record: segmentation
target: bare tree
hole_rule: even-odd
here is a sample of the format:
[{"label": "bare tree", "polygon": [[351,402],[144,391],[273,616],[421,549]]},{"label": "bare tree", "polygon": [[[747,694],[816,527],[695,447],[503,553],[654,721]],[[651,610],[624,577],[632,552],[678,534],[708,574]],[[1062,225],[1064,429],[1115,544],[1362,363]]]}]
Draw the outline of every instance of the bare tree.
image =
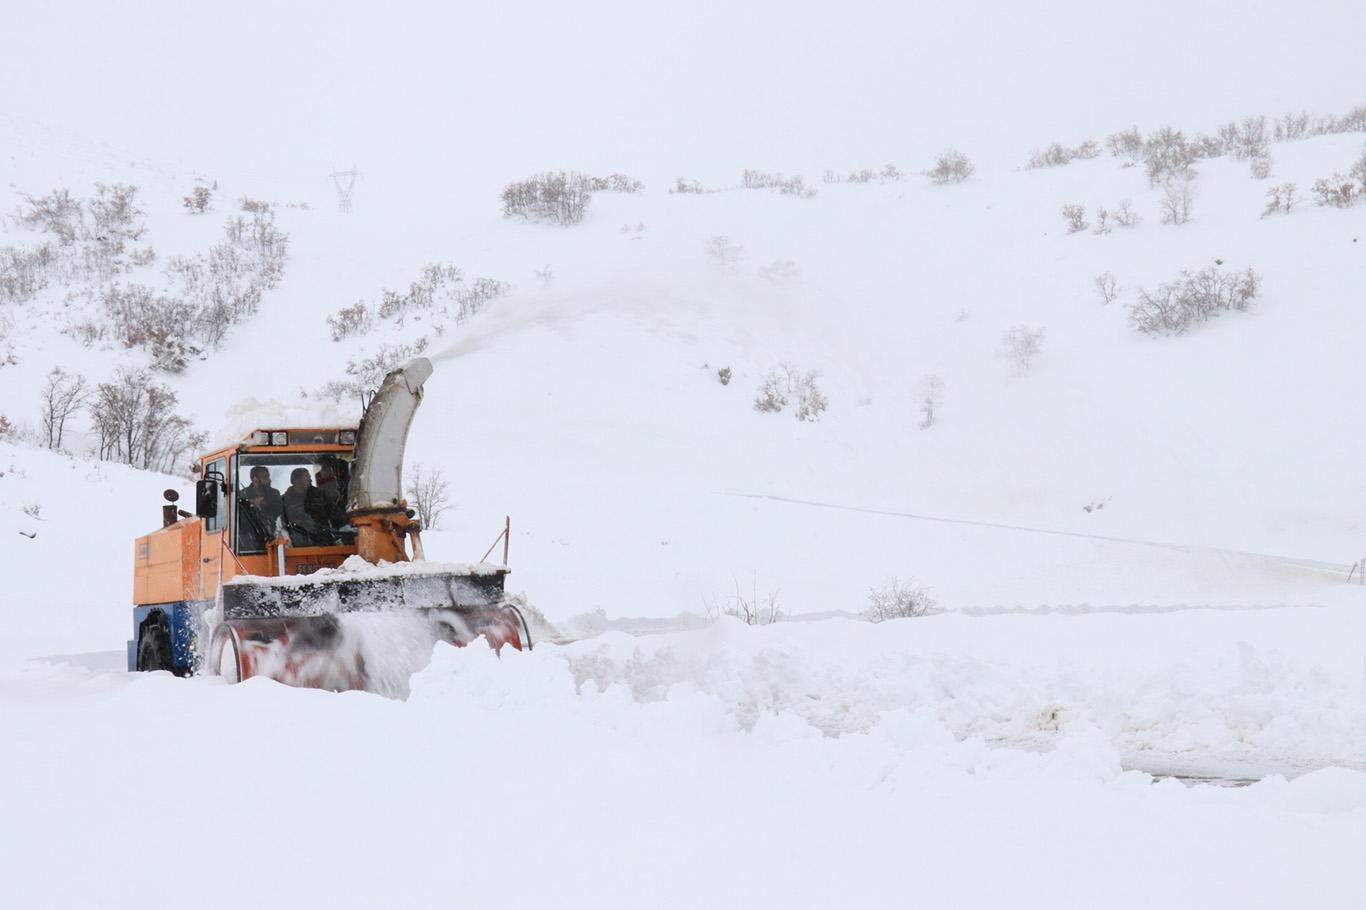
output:
[{"label": "bare tree", "polygon": [[1268,188],[1266,195],[1267,203],[1262,216],[1283,212],[1289,213],[1297,201],[1296,194],[1297,186],[1293,181]]},{"label": "bare tree", "polygon": [[86,379],[80,374],[68,374],[60,367],[55,367],[49,374],[40,395],[42,424],[48,449],[61,450],[63,443],[65,424],[69,418],[85,404],[90,394]]},{"label": "bare tree", "polygon": [[1160,206],[1162,222],[1179,226],[1190,222],[1192,204],[1196,194],[1193,180],[1188,177],[1175,177],[1164,185],[1163,194]]},{"label": "bare tree", "polygon": [[449,509],[449,486],[441,468],[429,469],[420,463],[414,466],[407,494],[409,501],[417,512],[424,529],[436,529],[441,515]]},{"label": "bare tree", "polygon": [[173,411],[179,400],[174,392],[166,386],[153,383],[148,371],[120,368],[112,381],[97,386],[91,412],[99,438],[99,457],[104,460],[115,460],[143,469],[169,471],[184,452],[203,444],[205,434],[193,432],[190,422]]},{"label": "bare tree", "polygon": [[757,572],[752,579],[752,591],[749,597],[744,596],[737,579],[735,579],[735,594],[723,602],[715,595],[704,602],[706,616],[711,620],[723,615],[739,619],[747,625],[767,625],[781,621],[784,617],[778,601],[778,591],[770,592],[765,599],[757,596]]},{"label": "bare tree", "polygon": [[182,202],[183,207],[195,214],[201,214],[209,210],[212,194],[211,188],[200,185],[194,188],[189,196],[183,197]]},{"label": "bare tree", "polygon": [[1102,303],[1106,305],[1111,303],[1118,297],[1119,289],[1116,277],[1108,272],[1097,275],[1093,280],[1094,288]]},{"label": "bare tree", "polygon": [[922,417],[920,428],[927,429],[935,424],[937,412],[941,404],[944,390],[944,382],[938,374],[932,372],[924,375],[921,379],[917,389],[916,397]]},{"label": "bare tree", "polygon": [[1001,355],[1013,363],[1021,375],[1028,370],[1036,358],[1041,352],[1044,329],[1033,329],[1024,324],[1020,324],[1006,331],[1002,338]]}]

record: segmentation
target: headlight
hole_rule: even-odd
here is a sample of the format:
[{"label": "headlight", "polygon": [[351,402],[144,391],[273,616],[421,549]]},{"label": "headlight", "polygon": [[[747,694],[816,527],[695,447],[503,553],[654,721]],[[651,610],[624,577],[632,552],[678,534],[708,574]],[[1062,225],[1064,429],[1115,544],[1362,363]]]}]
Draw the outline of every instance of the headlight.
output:
[{"label": "headlight", "polygon": [[288,445],[288,433],[285,431],[274,431],[270,433],[270,445]]},{"label": "headlight", "polygon": [[349,430],[340,431],[339,438],[340,444],[347,445],[354,445],[356,440],[356,435],[355,431]]}]

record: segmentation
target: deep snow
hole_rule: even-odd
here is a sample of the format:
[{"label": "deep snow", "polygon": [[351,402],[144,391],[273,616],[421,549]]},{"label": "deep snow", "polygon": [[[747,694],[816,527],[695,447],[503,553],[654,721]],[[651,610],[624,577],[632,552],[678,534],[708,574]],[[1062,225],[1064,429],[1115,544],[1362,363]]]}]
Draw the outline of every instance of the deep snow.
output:
[{"label": "deep snow", "polygon": [[[474,561],[512,515],[512,590],[525,593],[569,641],[522,654],[440,648],[406,701],[123,672],[133,538],[156,525],[161,489],[189,482],[88,460],[80,427],[73,457],[0,442],[0,564],[10,622],[0,636],[0,706],[12,746],[1,751],[0,881],[14,906],[122,906],[170,896],[201,904],[689,906],[1358,906],[1357,858],[1366,844],[1366,592],[1343,581],[1363,551],[1357,423],[1366,206],[1258,218],[1266,185],[1225,159],[1201,163],[1194,223],[1163,226],[1144,176],[1107,157],[1045,172],[986,167],[964,186],[931,187],[922,180],[823,186],[813,200],[731,188],[704,196],[599,194],[585,224],[569,231],[502,220],[494,180],[424,205],[376,180],[350,217],[334,212],[326,187],[225,170],[215,213],[190,217],[178,205],[196,171],[10,120],[0,123],[10,163],[0,211],[23,193],[121,180],[143,186],[150,241],[161,256],[204,250],[241,194],[313,205],[276,213],[292,244],[284,281],[217,353],[170,380],[200,427],[355,419],[355,406],[300,397],[339,375],[345,360],[425,331],[419,322],[334,344],[323,321],[340,306],[407,284],[431,260],[513,283],[513,293],[430,343],[436,369],[410,439],[409,462],[445,467],[458,507],[425,540],[433,560]],[[1221,259],[1265,276],[1256,305],[1175,339],[1139,337],[1123,318],[1133,292]],[[16,365],[0,367],[4,414],[32,427],[43,375],[57,362],[100,380],[141,352],[84,349],[61,331],[72,316],[57,288],[11,318]],[[819,371],[831,408],[818,424],[752,410],[761,374],[781,362]],[[1362,152],[1359,134],[1273,146],[1274,184],[1342,170]],[[946,612],[874,626],[857,619],[869,587],[914,574]],[[793,621],[756,629],[699,615],[737,589],[774,595]],[[1144,221],[1106,236],[1064,234],[1061,204],[1111,205],[1132,198]],[[1001,332],[1021,322],[1046,329],[1043,355],[1021,376],[997,355]],[[921,431],[913,390],[933,370],[947,387],[936,426]],[[1125,301],[1102,307],[1089,286],[1101,270],[1119,277]],[[718,233],[745,247],[733,269],[711,260],[704,247]],[[1259,780],[1247,787],[1189,786],[1169,777]],[[796,274],[770,279],[760,270],[784,259]],[[9,223],[0,244],[37,239]]]}]

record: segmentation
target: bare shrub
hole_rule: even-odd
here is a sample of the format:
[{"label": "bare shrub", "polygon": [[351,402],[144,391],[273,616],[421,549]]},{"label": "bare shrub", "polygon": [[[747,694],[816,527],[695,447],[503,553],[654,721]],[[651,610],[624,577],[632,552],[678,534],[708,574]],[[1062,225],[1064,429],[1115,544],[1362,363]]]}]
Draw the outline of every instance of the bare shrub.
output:
[{"label": "bare shrub", "polygon": [[109,186],[97,182],[95,195],[88,200],[87,205],[94,229],[95,239],[105,242],[116,239],[139,240],[145,232],[145,225],[138,220],[147,213],[137,204],[138,187],[126,184],[116,184]]},{"label": "bare shrub", "polygon": [[1263,216],[1280,212],[1289,213],[1297,200],[1297,186],[1293,181],[1268,188],[1266,195],[1267,201]]},{"label": "bare shrub", "polygon": [[790,367],[784,366],[787,375],[790,392],[796,396],[795,416],[798,420],[813,422],[818,421],[827,408],[829,403],[827,398],[818,386],[817,381],[819,375],[816,371],[797,372]]},{"label": "bare shrub", "polygon": [[728,366],[719,368],[717,372],[718,380],[722,386],[728,386],[732,379],[732,369]]},{"label": "bare shrub", "polygon": [[1088,139],[1075,148],[1070,148],[1055,142],[1044,148],[1033,150],[1026,165],[1026,169],[1037,169],[1064,166],[1077,159],[1088,159],[1096,157],[1100,152],[1100,146],[1094,141]]},{"label": "bare shrub", "polygon": [[1112,134],[1106,138],[1106,146],[1114,158],[1127,158],[1130,162],[1135,164],[1142,160],[1144,145],[1144,138],[1136,125],[1135,127]]},{"label": "bare shrub", "polygon": [[28,208],[20,207],[15,217],[18,223],[28,228],[54,234],[62,245],[70,245],[81,236],[84,226],[84,214],[80,201],[64,188],[59,188],[44,196],[35,197],[25,194],[21,197]]},{"label": "bare shrub", "polygon": [[527,220],[547,222],[565,226],[577,224],[583,220],[592,198],[590,190],[592,178],[577,172],[558,171],[539,174],[525,180],[508,184],[501,193],[504,215],[510,217],[515,215]]},{"label": "bare shrub", "polygon": [[852,172],[848,176],[848,182],[856,184],[867,184],[873,182],[877,177],[877,172],[872,169],[867,168]]},{"label": "bare shrub", "polygon": [[371,324],[370,314],[363,300],[352,305],[339,309],[336,314],[326,317],[333,341],[339,341],[346,337],[367,332]]},{"label": "bare shrub", "polygon": [[735,583],[735,593],[723,601],[716,594],[704,600],[705,614],[709,620],[714,620],[724,615],[738,619],[751,626],[772,624],[781,621],[784,617],[778,601],[778,591],[771,592],[764,598],[760,598],[757,593],[757,573],[752,579],[752,588],[750,596],[745,597],[736,578]]},{"label": "bare shrub", "polygon": [[1307,111],[1298,113],[1288,113],[1277,119],[1273,126],[1273,139],[1278,142],[1299,140],[1308,136],[1312,117]]},{"label": "bare shrub", "polygon": [[1138,331],[1151,334],[1182,334],[1193,325],[1200,324],[1226,311],[1245,311],[1260,291],[1260,277],[1250,268],[1242,272],[1227,273],[1214,266],[1192,273],[1183,270],[1175,281],[1160,285],[1153,293],[1140,288],[1137,293],[1137,301],[1129,307],[1129,321]]},{"label": "bare shrub", "polygon": [[894,619],[919,617],[931,612],[937,607],[937,603],[930,595],[927,589],[917,585],[914,578],[903,580],[893,576],[885,586],[869,588],[869,607],[864,615],[870,622],[877,623]]},{"label": "bare shrub", "polygon": [[779,190],[781,194],[797,196],[803,198],[810,198],[816,196],[816,190],[806,186],[804,179],[801,175],[788,176],[778,173],[770,173],[746,168],[742,176],[742,187],[749,189],[766,189],[775,188]]},{"label": "bare shrub", "polygon": [[1197,156],[1181,131],[1168,127],[1163,127],[1148,138],[1143,147],[1143,159],[1145,170],[1152,186],[1194,176],[1193,165]]},{"label": "bare shrub", "polygon": [[6,247],[0,249],[0,303],[23,303],[29,301],[40,291],[47,287],[58,267],[58,251],[47,243],[32,248]]},{"label": "bare shrub", "polygon": [[1329,206],[1343,208],[1349,207],[1355,202],[1357,195],[1357,189],[1352,178],[1340,173],[1336,173],[1329,177],[1316,180],[1312,186],[1316,204],[1320,206]]},{"label": "bare shrub", "polygon": [[1188,177],[1175,177],[1163,185],[1163,193],[1160,202],[1161,219],[1163,223],[1180,226],[1190,222],[1192,204],[1196,194],[1193,180]]},{"label": "bare shrub", "polygon": [[1118,226],[1125,227],[1132,227],[1138,223],[1140,219],[1129,200],[1126,199],[1121,201],[1120,205],[1115,209],[1110,212],[1111,218]]},{"label": "bare shrub", "polygon": [[1043,328],[1035,329],[1023,324],[1008,329],[1002,336],[1000,354],[1013,364],[1019,373],[1027,372],[1041,352],[1044,333]]},{"label": "bare shrub", "polygon": [[1112,273],[1107,272],[1097,275],[1093,280],[1093,285],[1096,293],[1100,298],[1103,305],[1107,305],[1113,302],[1118,297],[1120,289],[1116,278]]},{"label": "bare shrub", "polygon": [[680,176],[676,178],[675,186],[668,191],[672,194],[702,194],[708,192],[699,181],[687,179]]},{"label": "bare shrub", "polygon": [[0,442],[8,442],[13,438],[16,432],[15,426],[6,415],[0,412]]},{"label": "bare shrub", "polygon": [[199,184],[192,190],[190,195],[182,198],[182,206],[193,214],[202,214],[209,210],[212,198],[212,192],[210,188]]},{"label": "bare shrub", "polygon": [[99,438],[99,458],[117,461],[148,470],[169,471],[184,453],[202,445],[206,435],[194,432],[189,420],[173,412],[179,400],[169,387],[154,383],[147,371],[120,368],[112,381],[98,384],[90,410]]},{"label": "bare shrub", "polygon": [[1068,225],[1068,233],[1072,234],[1084,231],[1089,226],[1086,220],[1086,211],[1084,206],[1080,204],[1067,204],[1062,207],[1062,214]]},{"label": "bare shrub", "polygon": [[942,402],[944,390],[944,382],[938,374],[931,372],[922,376],[916,391],[916,399],[922,418],[919,425],[920,429],[928,429],[935,424],[938,411]]},{"label": "bare shrub", "polygon": [[743,247],[723,235],[715,235],[706,243],[706,252],[711,257],[724,269],[731,270],[735,268],[743,254]]},{"label": "bare shrub", "polygon": [[775,370],[770,370],[763,378],[753,406],[756,411],[771,413],[780,412],[789,402],[786,391],[787,384],[784,378]]},{"label": "bare shrub", "polygon": [[587,188],[592,192],[614,192],[628,194],[639,194],[643,189],[643,183],[626,175],[618,173],[613,173],[604,177],[587,177]]},{"label": "bare shrub", "polygon": [[85,378],[80,374],[68,374],[60,367],[55,367],[49,374],[40,394],[41,420],[47,448],[51,450],[61,450],[63,443],[66,422],[83,407],[91,394]]},{"label": "bare shrub", "polygon": [[1272,164],[1269,151],[1250,157],[1249,170],[1251,177],[1258,180],[1267,179],[1270,175]]},{"label": "bare shrub", "polygon": [[159,295],[145,285],[133,284],[123,287],[116,284],[104,288],[102,302],[116,338],[125,348],[142,347],[152,355],[153,365],[159,370],[172,373],[182,372],[188,364],[189,357],[200,352],[187,338],[194,329],[197,315],[192,305],[180,298]]},{"label": "bare shrub", "polygon": [[449,484],[440,468],[429,468],[418,462],[412,470],[407,492],[407,500],[416,511],[424,529],[436,529],[441,515],[449,510]]},{"label": "bare shrub", "polygon": [[251,198],[244,195],[239,198],[239,210],[246,213],[265,213],[273,211],[274,205],[268,202]]},{"label": "bare shrub", "polygon": [[555,276],[548,262],[544,267],[533,270],[535,277],[544,285],[548,285],[553,282]]},{"label": "bare shrub", "polygon": [[378,388],[384,377],[392,370],[425,351],[429,343],[427,338],[423,337],[409,343],[383,344],[370,356],[348,361],[345,368],[347,379],[330,381],[314,393],[316,397],[333,399],[339,401],[348,397],[357,398]]},{"label": "bare shrub", "polygon": [[1098,206],[1096,210],[1095,223],[1093,233],[1097,235],[1102,235],[1111,233],[1111,214],[1109,210],[1103,206]]},{"label": "bare shrub", "polygon": [[924,173],[936,184],[956,183],[965,181],[974,173],[975,168],[962,152],[950,149],[945,151],[938,156],[934,167]]}]

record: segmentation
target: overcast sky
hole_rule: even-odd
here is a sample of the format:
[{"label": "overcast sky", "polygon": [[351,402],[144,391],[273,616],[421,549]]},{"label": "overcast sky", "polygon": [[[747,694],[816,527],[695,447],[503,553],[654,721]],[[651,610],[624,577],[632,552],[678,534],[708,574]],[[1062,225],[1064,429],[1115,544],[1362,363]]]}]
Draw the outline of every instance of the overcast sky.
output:
[{"label": "overcast sky", "polygon": [[1054,139],[1073,142],[1136,122],[1148,128],[1166,121],[1197,130],[1245,113],[1305,108],[1332,113],[1366,101],[1366,3],[1137,0],[1130,2],[709,2],[654,4],[646,2],[260,3],[10,3],[0,64],[0,114],[26,117],[140,150],[245,172],[311,176],[337,166],[506,177],[552,167],[628,170],[646,177],[727,175],[748,166],[808,172],[893,161],[915,167],[941,146],[959,146],[985,165],[1015,166],[1036,146]]}]

